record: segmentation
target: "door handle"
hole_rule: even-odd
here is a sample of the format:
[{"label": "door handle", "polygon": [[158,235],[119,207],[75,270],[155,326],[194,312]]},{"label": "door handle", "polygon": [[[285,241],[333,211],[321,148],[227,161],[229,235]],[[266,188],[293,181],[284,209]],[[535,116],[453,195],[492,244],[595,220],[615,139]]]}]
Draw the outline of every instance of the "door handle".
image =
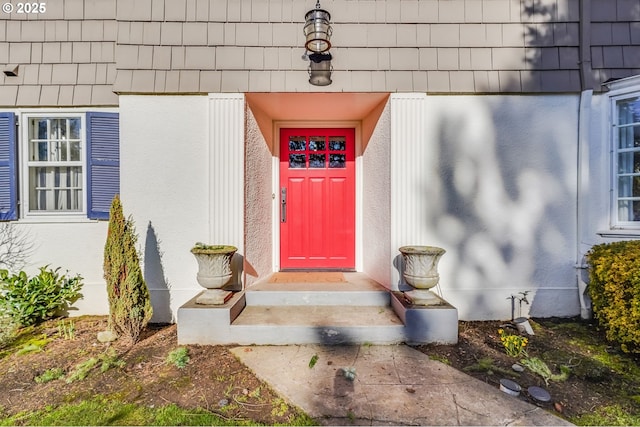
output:
[{"label": "door handle", "polygon": [[286,211],[287,195],[287,191],[286,187],[282,187],[281,190],[281,222],[284,223],[286,222]]}]

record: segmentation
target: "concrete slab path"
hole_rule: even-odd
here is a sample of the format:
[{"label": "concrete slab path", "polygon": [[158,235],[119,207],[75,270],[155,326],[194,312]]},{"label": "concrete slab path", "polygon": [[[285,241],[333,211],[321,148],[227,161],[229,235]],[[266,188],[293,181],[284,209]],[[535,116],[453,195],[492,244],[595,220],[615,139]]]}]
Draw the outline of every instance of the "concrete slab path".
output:
[{"label": "concrete slab path", "polygon": [[[377,346],[360,345],[356,346],[291,345],[287,346],[249,346],[232,348],[232,352],[259,377],[270,384],[277,392],[324,425],[507,425],[511,426],[534,425],[572,425],[566,421],[517,397],[511,396],[490,385],[480,381],[440,362],[432,360],[422,353],[405,345]],[[355,368],[355,379],[346,379],[344,369]],[[310,361],[316,355],[318,361],[310,368]]]}]

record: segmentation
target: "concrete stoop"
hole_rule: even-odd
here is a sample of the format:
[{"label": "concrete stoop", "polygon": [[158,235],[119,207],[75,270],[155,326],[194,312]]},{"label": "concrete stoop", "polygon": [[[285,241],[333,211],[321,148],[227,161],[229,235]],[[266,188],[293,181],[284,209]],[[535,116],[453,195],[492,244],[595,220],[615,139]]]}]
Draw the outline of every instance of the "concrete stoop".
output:
[{"label": "concrete stoop", "polygon": [[331,345],[346,344],[360,344],[435,343],[452,344],[457,342],[458,332],[457,309],[443,301],[441,305],[425,308],[414,307],[405,300],[400,292],[391,292],[362,274],[351,273],[349,283],[272,283],[264,282],[237,293],[225,305],[213,306],[195,304],[196,296],[178,309],[177,331],[179,344],[199,344],[210,345],[225,344],[258,345],[321,344]]}]

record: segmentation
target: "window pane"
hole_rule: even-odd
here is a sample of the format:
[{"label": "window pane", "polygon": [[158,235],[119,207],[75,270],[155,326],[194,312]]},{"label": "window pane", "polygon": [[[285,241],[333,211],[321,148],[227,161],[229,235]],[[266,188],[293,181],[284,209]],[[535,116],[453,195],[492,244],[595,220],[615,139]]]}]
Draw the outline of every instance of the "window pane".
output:
[{"label": "window pane", "polygon": [[618,178],[618,198],[636,197],[640,197],[640,176],[622,176]]},{"label": "window pane", "polygon": [[69,143],[70,153],[70,160],[73,161],[78,161],[82,160],[81,157],[81,145],[80,141],[74,141]]},{"label": "window pane", "polygon": [[32,167],[29,171],[29,196],[30,200],[29,205],[31,211],[82,211],[82,187],[83,179],[81,167]]},{"label": "window pane", "polygon": [[290,154],[289,157],[289,168],[306,168],[306,158],[305,154]]},{"label": "window pane", "polygon": [[69,124],[69,129],[68,136],[69,134],[69,139],[79,139],[81,138],[80,134],[81,128],[81,122],[80,118],[72,118],[68,120]]},{"label": "window pane", "polygon": [[345,155],[343,154],[330,154],[330,162],[329,167],[332,168],[345,168],[346,166]]},{"label": "window pane", "polygon": [[67,137],[66,119],[52,119],[50,124],[50,128],[49,139],[62,139]]},{"label": "window pane", "polygon": [[640,173],[640,151],[633,151],[631,152],[627,152],[619,153],[618,158],[618,174],[635,173]]},{"label": "window pane", "polygon": [[310,154],[309,159],[309,167],[312,168],[324,168],[325,166],[326,155],[324,154]]},{"label": "window pane", "polygon": [[623,127],[618,129],[618,139],[619,141],[618,146],[622,149],[627,148],[640,147],[640,125],[636,126],[631,126]]},{"label": "window pane", "polygon": [[640,97],[636,97],[623,100],[617,102],[618,121],[618,125],[621,125],[635,123],[640,123]]},{"label": "window pane", "polygon": [[289,142],[289,150],[292,151],[304,151],[306,148],[306,138],[303,136],[291,136]]},{"label": "window pane", "polygon": [[309,143],[309,149],[312,151],[324,151],[325,149],[325,138],[321,137],[311,137]]},{"label": "window pane", "polygon": [[346,149],[346,145],[345,138],[343,137],[331,137],[330,140],[329,145],[329,149],[333,151],[345,151]]},{"label": "window pane", "polygon": [[640,201],[634,200],[622,200],[618,202],[618,221],[640,221]]}]

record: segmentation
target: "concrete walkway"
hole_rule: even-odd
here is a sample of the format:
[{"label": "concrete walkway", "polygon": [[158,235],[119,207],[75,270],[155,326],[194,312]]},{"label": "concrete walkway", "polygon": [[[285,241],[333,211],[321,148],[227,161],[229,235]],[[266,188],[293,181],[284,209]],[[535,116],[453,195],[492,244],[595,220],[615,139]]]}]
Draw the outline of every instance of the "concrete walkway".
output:
[{"label": "concrete walkway", "polygon": [[[259,377],[268,383],[279,393],[319,422],[326,425],[493,425],[572,425],[566,421],[518,397],[514,397],[442,363],[431,360],[426,355],[405,345],[379,346],[346,346],[291,345],[287,346],[250,346],[233,348],[232,352]],[[355,368],[355,378],[352,382],[344,376],[344,368]],[[317,361],[312,369],[309,365],[311,359],[317,355]]]}]

